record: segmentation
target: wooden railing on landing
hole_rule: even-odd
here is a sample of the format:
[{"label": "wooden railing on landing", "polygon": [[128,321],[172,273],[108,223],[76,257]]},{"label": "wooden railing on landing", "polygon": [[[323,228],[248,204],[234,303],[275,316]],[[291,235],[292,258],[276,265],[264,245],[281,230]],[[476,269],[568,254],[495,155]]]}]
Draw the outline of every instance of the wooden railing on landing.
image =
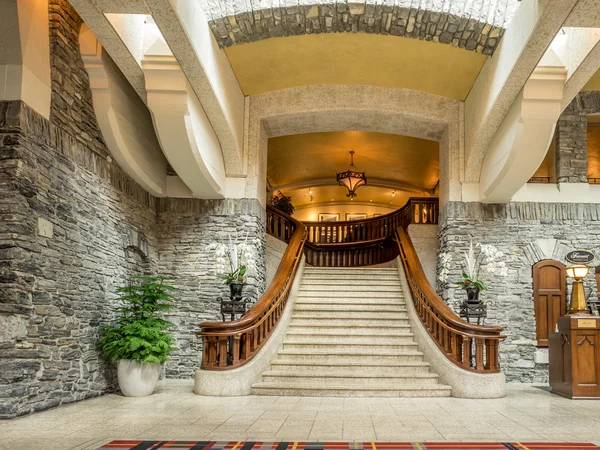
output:
[{"label": "wooden railing on landing", "polygon": [[[304,249],[307,264],[319,267],[356,267],[380,264],[391,261],[398,256],[398,248],[394,241],[395,230],[399,227],[406,227],[411,224],[438,224],[438,198],[411,198],[404,207],[389,214],[374,218],[354,221],[334,222],[303,222],[307,229],[307,241]],[[285,237],[285,231],[277,238]],[[275,228],[280,225],[277,218]],[[274,210],[269,207],[268,215]]]},{"label": "wooden railing on landing", "polygon": [[201,329],[197,334],[203,341],[203,349],[202,368],[209,370],[224,370],[236,368],[250,361],[258,352],[266,342],[277,325],[284,311],[302,254],[306,239],[306,227],[301,223],[282,213],[275,214],[271,211],[267,224],[269,234],[279,237],[287,241],[288,245],[272,282],[258,302],[242,318],[228,322],[205,322],[200,325]]},{"label": "wooden railing on landing", "polygon": [[400,227],[396,233],[400,256],[412,294],[413,301],[419,318],[433,340],[448,359],[463,369],[483,373],[499,373],[499,358],[498,349],[500,341],[505,337],[501,335],[502,327],[496,326],[487,326],[471,324],[459,318],[444,302],[437,294],[427,279],[408,233],[404,228]]}]

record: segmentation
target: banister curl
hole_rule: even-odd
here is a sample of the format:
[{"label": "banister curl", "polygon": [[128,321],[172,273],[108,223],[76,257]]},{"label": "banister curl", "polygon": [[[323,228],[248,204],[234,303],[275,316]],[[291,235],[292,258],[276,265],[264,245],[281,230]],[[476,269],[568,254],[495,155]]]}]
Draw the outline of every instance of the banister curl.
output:
[{"label": "banister curl", "polygon": [[277,325],[285,307],[298,265],[302,256],[304,244],[306,240],[306,227],[301,223],[277,210],[269,209],[267,213],[267,226],[269,234],[274,234],[276,229],[279,238],[290,236],[287,248],[271,284],[255,305],[241,318],[228,322],[205,322],[200,324],[201,330],[196,334],[203,339],[203,351],[202,368],[208,370],[226,370],[241,366],[251,360],[265,343]]},{"label": "banister curl", "polygon": [[396,235],[400,256],[412,294],[413,303],[420,319],[430,336],[449,360],[464,369],[484,373],[496,373],[500,371],[498,350],[499,342],[506,337],[501,335],[502,327],[498,326],[478,325],[469,323],[458,317],[438,295],[429,282],[426,276],[408,233],[404,228],[397,228]]}]

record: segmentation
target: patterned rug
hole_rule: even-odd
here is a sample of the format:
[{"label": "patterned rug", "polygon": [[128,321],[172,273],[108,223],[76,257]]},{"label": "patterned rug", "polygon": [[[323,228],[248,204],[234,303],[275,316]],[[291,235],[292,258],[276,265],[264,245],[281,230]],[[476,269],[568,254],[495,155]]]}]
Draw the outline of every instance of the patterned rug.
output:
[{"label": "patterned rug", "polygon": [[117,440],[106,444],[98,450],[120,449],[131,450],[177,449],[184,450],[401,450],[405,449],[416,450],[561,450],[577,450],[600,449],[600,447],[590,443],[521,443],[517,442],[505,443],[491,443],[441,442],[437,443],[433,442],[396,443],[392,442],[270,442],[217,441],[151,441],[129,440]]}]

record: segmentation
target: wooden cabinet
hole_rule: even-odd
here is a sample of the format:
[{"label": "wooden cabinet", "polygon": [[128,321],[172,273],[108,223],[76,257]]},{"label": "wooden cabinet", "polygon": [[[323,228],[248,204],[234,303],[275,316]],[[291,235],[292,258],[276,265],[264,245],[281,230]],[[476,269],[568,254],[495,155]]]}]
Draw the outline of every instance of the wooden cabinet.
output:
[{"label": "wooden cabinet", "polygon": [[553,393],[566,397],[576,399],[600,399],[600,317],[588,316],[563,316],[558,319],[558,332],[549,334],[549,370],[550,384]]}]

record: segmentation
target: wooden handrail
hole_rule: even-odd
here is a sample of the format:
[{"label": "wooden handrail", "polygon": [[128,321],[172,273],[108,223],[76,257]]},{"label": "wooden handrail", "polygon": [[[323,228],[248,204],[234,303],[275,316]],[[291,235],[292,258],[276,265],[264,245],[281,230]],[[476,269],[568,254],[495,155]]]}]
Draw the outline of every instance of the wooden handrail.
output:
[{"label": "wooden handrail", "polygon": [[196,334],[203,339],[203,351],[202,368],[208,370],[225,370],[234,368],[245,364],[253,358],[267,341],[277,325],[285,308],[301,257],[306,239],[306,227],[300,222],[276,210],[269,210],[267,224],[278,224],[277,235],[283,240],[290,235],[288,245],[272,282],[260,299],[244,316],[239,319],[228,322],[205,322],[200,324],[200,331]]},{"label": "wooden handrail", "polygon": [[437,198],[412,198],[404,207],[385,216],[365,220],[329,223],[315,222],[304,224],[270,206],[267,207],[267,233],[289,244],[271,284],[256,304],[242,318],[229,322],[203,322],[197,335],[203,339],[203,353],[202,368],[209,370],[226,370],[241,366],[251,360],[268,340],[283,314],[302,254],[306,255],[307,264],[322,267],[351,267],[378,264],[389,261],[400,255],[408,281],[417,313],[421,321],[442,352],[454,363],[463,369],[483,373],[495,373],[499,371],[498,350],[499,342],[503,339],[501,327],[476,325],[463,321],[444,303],[427,280],[413,245],[405,229],[412,223],[436,224],[438,220],[438,207]]},{"label": "wooden handrail", "polygon": [[353,221],[331,222],[304,222],[307,228],[308,237],[307,242],[314,244],[322,244],[360,242],[371,240],[389,238],[394,236],[395,230],[399,227],[406,227],[410,224],[436,224],[438,220],[438,198],[432,197],[413,197],[401,208],[386,215],[374,218]]},{"label": "wooden handrail", "polygon": [[395,231],[401,259],[408,281],[416,311],[422,323],[429,333],[431,337],[448,359],[463,369],[483,373],[499,373],[499,357],[498,350],[499,342],[505,338],[501,333],[503,328],[499,326],[490,326],[471,324],[459,318],[438,295],[427,279],[408,233],[404,228],[400,227]]}]

